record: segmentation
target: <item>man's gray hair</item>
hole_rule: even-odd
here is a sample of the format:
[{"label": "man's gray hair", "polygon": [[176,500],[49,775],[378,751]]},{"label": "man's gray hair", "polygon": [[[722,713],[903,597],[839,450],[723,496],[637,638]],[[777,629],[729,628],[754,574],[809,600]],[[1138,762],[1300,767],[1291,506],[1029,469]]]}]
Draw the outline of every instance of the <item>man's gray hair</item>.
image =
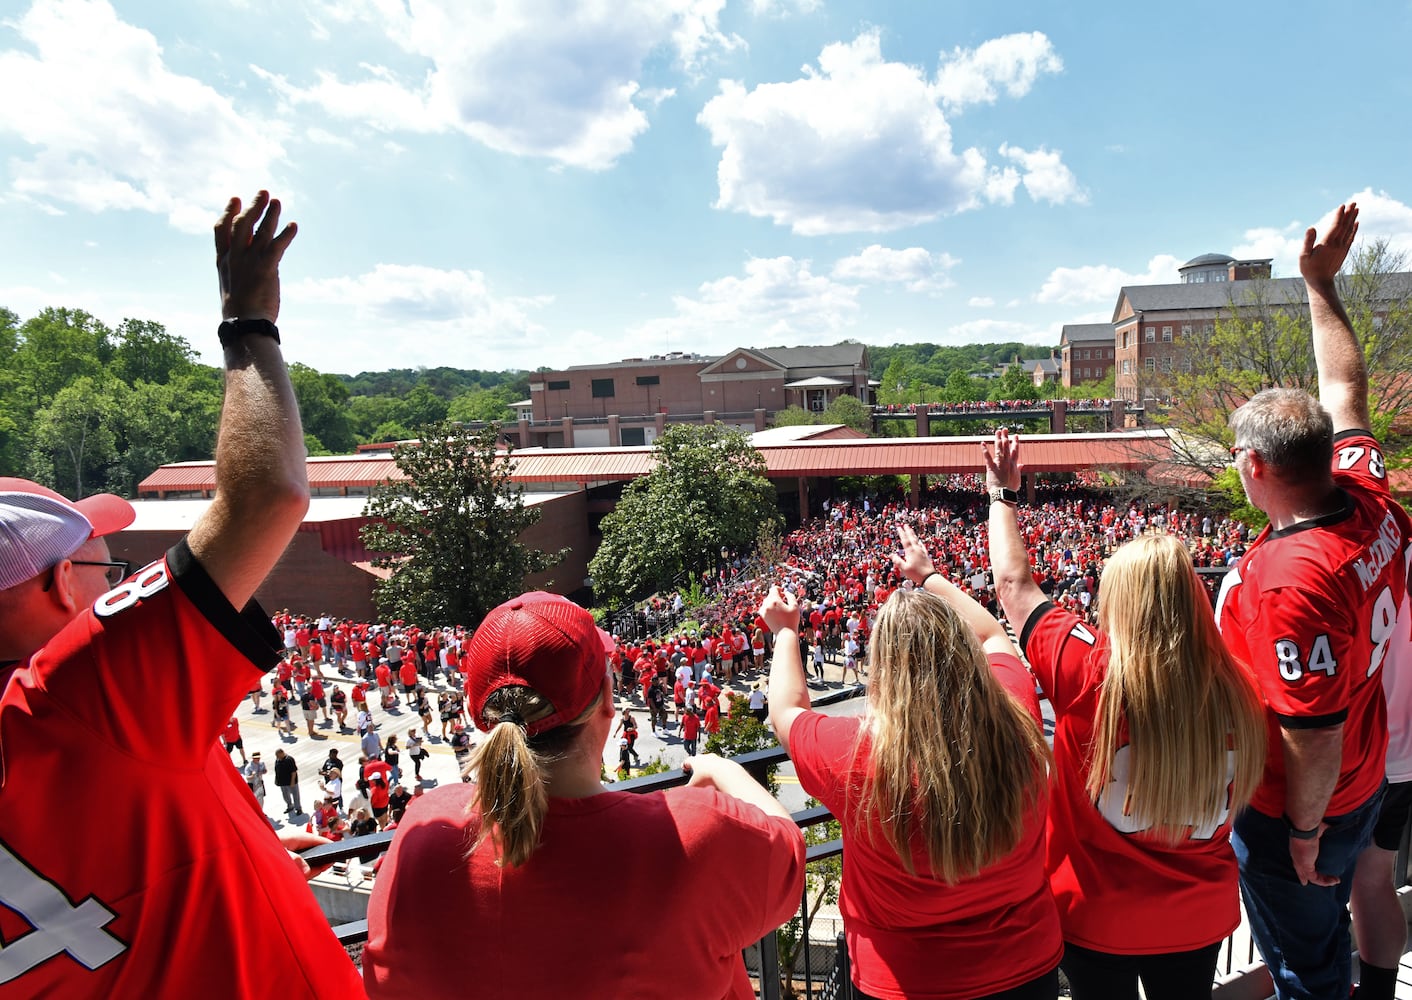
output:
[{"label": "man's gray hair", "polygon": [[1333,450],[1333,426],[1331,416],[1315,399],[1301,389],[1271,388],[1259,393],[1232,414],[1229,423],[1234,433],[1235,445],[1255,452],[1272,467],[1278,479],[1289,482],[1326,477],[1331,465]]}]

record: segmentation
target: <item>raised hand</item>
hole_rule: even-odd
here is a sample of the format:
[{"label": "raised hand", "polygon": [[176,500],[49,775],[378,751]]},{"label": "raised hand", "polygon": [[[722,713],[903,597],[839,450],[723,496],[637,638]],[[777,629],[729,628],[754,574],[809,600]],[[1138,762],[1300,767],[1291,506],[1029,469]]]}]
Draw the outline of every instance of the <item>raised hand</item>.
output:
[{"label": "raised hand", "polygon": [[894,553],[891,557],[895,569],[906,579],[919,587],[931,573],[936,572],[934,562],[911,526],[903,524],[898,526],[897,531],[901,546],[900,554]]},{"label": "raised hand", "polygon": [[1355,202],[1337,208],[1333,222],[1322,241],[1316,243],[1316,230],[1312,226],[1307,230],[1299,259],[1300,271],[1307,282],[1330,283],[1343,266],[1358,231],[1358,209]]},{"label": "raised hand", "polygon": [[280,307],[279,263],[297,232],[297,225],[290,223],[277,233],[282,205],[266,191],[259,191],[246,211],[242,212],[239,198],[232,197],[215,228],[216,259],[222,300],[222,315],[226,318],[277,320]]},{"label": "raised hand", "polygon": [[999,487],[1018,490],[1021,482],[1023,466],[1019,459],[1019,440],[1017,435],[1012,436],[1006,428],[999,428],[995,434],[993,450],[982,442],[981,446],[986,472],[986,483],[988,487]]},{"label": "raised hand", "polygon": [[777,634],[782,630],[787,628],[798,632],[800,613],[797,600],[793,594],[782,593],[778,586],[772,586],[760,609],[760,615],[771,632]]}]

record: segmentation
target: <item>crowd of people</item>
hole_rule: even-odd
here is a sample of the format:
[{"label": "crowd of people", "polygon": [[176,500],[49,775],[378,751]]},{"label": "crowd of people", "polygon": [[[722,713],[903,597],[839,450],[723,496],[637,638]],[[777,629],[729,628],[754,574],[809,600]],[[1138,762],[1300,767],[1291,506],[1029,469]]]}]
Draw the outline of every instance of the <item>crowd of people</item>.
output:
[{"label": "crowd of people", "polygon": [[[194,995],[218,984],[235,996],[408,997],[463,992],[511,996],[752,996],[740,950],[789,919],[804,889],[805,839],[785,809],[735,762],[698,752],[732,679],[754,677],[744,709],[770,722],[807,790],[840,820],[845,856],[839,901],[856,994],[868,998],[1053,1000],[1062,969],[1079,1000],[1209,996],[1218,948],[1245,910],[1279,998],[1344,998],[1352,990],[1350,907],[1360,935],[1359,1000],[1391,998],[1407,928],[1393,886],[1392,857],[1412,809],[1408,578],[1412,521],[1390,496],[1381,449],[1369,430],[1367,368],[1334,284],[1357,232],[1357,207],[1341,207],[1323,240],[1309,230],[1299,261],[1309,294],[1320,399],[1278,387],[1257,394],[1234,413],[1231,457],[1249,501],[1270,517],[1262,532],[1202,513],[1114,502],[1082,485],[1022,496],[1023,447],[1003,428],[977,456],[978,478],[950,477],[919,510],[887,497],[837,503],[785,539],[769,562],[723,561],[692,632],[606,645],[589,612],[558,596],[531,592],[501,605],[472,631],[267,614],[252,596],[297,529],[309,503],[298,409],[279,348],[279,265],[296,232],[264,191],[245,209],[233,198],[215,228],[226,386],[217,451],[217,498],[187,536],[136,574],[111,557],[106,538],[133,522],[132,505],[106,494],[74,503],[28,480],[0,479],[0,937],[0,995]],[[395,828],[372,894],[361,976],[338,945],[307,888],[299,848]],[[284,750],[248,753],[233,708],[268,697],[281,736],[357,733],[356,760],[329,749],[307,814],[298,762]],[[688,785],[641,795],[614,791],[603,782],[604,749],[617,741],[624,772],[637,762],[638,705],[659,735],[673,728],[687,750]],[[862,715],[830,718],[810,705],[826,662],[867,686]],[[102,851],[83,850],[56,799],[73,798],[133,821],[107,827]],[[437,723],[464,781],[403,788],[404,759],[418,776]],[[417,715],[427,736],[381,737],[376,712]],[[269,778],[288,818],[310,817],[277,832],[263,812]],[[1214,608],[1199,568],[1227,568]],[[1052,747],[1041,726],[1040,693],[1056,715]],[[671,954],[642,941],[644,913]]]}]

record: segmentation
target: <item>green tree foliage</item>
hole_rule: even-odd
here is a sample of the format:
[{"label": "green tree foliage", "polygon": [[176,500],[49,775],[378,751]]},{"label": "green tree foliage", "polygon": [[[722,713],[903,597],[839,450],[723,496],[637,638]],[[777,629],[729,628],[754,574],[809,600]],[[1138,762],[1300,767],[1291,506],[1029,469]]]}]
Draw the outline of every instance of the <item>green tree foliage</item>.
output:
[{"label": "green tree foliage", "polygon": [[764,461],[742,432],[719,424],[685,425],[673,426],[654,443],[656,466],[650,474],[629,484],[615,510],[602,520],[603,543],[589,565],[599,603],[617,605],[671,585],[679,576],[711,570],[722,547],[744,549],[752,545],[762,524],[779,520],[774,488],[764,476]]},{"label": "green tree foliage", "polygon": [[129,386],[142,382],[157,384],[167,384],[194,367],[194,355],[189,343],[181,336],[169,333],[160,323],[144,320],[126,319],[117,327],[112,372]]},{"label": "green tree foliage", "polygon": [[516,393],[514,384],[492,388],[471,389],[456,396],[451,402],[448,415],[453,420],[464,422],[489,421],[509,421],[512,416],[509,405],[525,397]]},{"label": "green tree foliage", "polygon": [[870,433],[872,420],[870,408],[855,396],[840,393],[830,404],[823,414],[820,423],[827,424],[841,424],[865,434]]},{"label": "green tree foliage", "polygon": [[352,451],[356,441],[347,407],[349,392],[344,383],[334,375],[323,374],[304,364],[295,362],[289,365],[289,374],[299,405],[301,418],[306,438],[313,437],[326,453],[340,454]]},{"label": "green tree foliage", "polygon": [[107,466],[117,457],[116,418],[122,407],[117,397],[122,384],[111,378],[82,375],[58,391],[50,404],[35,415],[33,467],[49,473],[48,477],[62,493],[79,499],[94,490],[94,485],[104,485]]},{"label": "green tree foliage", "polygon": [[989,396],[990,400],[1037,400],[1041,397],[1038,388],[1034,385],[1032,376],[1020,363],[1009,364],[1000,378],[992,382]]},{"label": "green tree foliage", "polygon": [[551,568],[565,553],[548,554],[525,546],[519,536],[540,518],[537,509],[524,506],[521,489],[509,479],[509,453],[497,453],[495,430],[467,431],[446,422],[418,428],[419,444],[397,446],[392,455],[405,478],[377,488],[366,510],[372,521],[361,532],[368,551],[377,553],[373,565],[393,571],[376,589],[375,600],[383,618],[412,620],[429,625],[477,625],[490,610],[522,591],[525,576]]},{"label": "green tree foliage", "polygon": [[987,390],[986,383],[960,370],[953,370],[947,380],[942,393],[942,401],[949,403],[957,403],[984,400],[986,396]]},{"label": "green tree foliage", "polygon": [[[721,716],[719,732],[709,735],[704,746],[704,752],[731,758],[761,750],[770,749],[779,745],[772,731],[751,714],[747,697],[731,691],[727,696],[729,708],[727,713]],[[766,786],[772,794],[778,795],[779,785],[777,778],[778,764],[771,764],[765,770]]]},{"label": "green tree foliage", "polygon": [[986,373],[1003,364],[1034,350],[1032,345],[1011,342],[955,346],[942,346],[926,343],[870,348],[869,353],[873,377],[882,380],[879,398],[884,404],[921,401],[914,396],[909,399],[888,399],[883,394],[883,390],[891,388],[884,376],[895,360],[901,360],[908,371],[908,383],[915,389],[924,385],[936,387],[944,386],[952,372],[957,370],[974,375]]},{"label": "green tree foliage", "polygon": [[772,420],[774,426],[778,427],[811,425],[817,423],[816,415],[800,406],[792,404],[784,409],[776,412]]}]

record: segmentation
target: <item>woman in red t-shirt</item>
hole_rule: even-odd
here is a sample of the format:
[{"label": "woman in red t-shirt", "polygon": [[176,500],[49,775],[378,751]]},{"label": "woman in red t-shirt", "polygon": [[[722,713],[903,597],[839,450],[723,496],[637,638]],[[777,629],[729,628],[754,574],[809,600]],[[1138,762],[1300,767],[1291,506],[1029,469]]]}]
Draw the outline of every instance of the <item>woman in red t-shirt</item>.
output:
[{"label": "woman in red t-shirt", "polygon": [[795,764],[800,785],[831,810],[841,823],[845,861],[839,901],[856,990],[865,998],[1055,1000],[1063,945],[1055,903],[1045,877],[1043,852],[1049,756],[1034,688],[999,622],[941,575],[910,528],[901,527],[902,557],[892,557],[897,570],[920,589],[895,593],[880,610],[874,631],[867,710],[862,717],[830,717],[811,710],[798,643],[799,608],[774,587],[761,610],[776,638],[769,699],[774,730]]}]

